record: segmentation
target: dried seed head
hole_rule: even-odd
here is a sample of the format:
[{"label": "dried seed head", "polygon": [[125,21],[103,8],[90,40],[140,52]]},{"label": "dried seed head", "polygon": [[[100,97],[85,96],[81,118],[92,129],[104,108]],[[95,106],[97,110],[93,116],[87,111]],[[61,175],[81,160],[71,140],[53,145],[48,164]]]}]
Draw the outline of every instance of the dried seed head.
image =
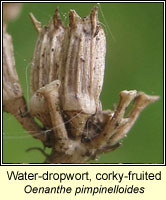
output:
[{"label": "dried seed head", "polygon": [[[142,110],[150,103],[154,102],[160,98],[157,96],[149,96],[142,92],[138,92],[135,90],[129,91],[125,90],[120,93],[120,101],[119,105],[114,112],[109,110],[102,111],[99,98],[103,82],[104,72],[105,48],[106,50],[104,30],[99,25],[97,17],[97,10],[95,7],[87,18],[80,18],[72,9],[69,14],[70,22],[68,27],[64,27],[59,16],[58,10],[56,10],[53,18],[47,27],[42,27],[31,13],[32,20],[38,33],[38,38],[35,49],[31,70],[31,113],[39,119],[48,130],[43,132],[42,128],[36,123],[31,115],[28,111],[15,68],[11,38],[6,32],[4,25],[3,30],[3,98],[4,110],[11,113],[33,137],[40,139],[44,144],[52,148],[51,154],[46,157],[46,163],[84,163],[91,159],[95,159],[101,153],[114,151],[120,145],[119,140],[125,137],[135,122]],[[132,108],[125,118],[126,109],[133,100]]]},{"label": "dried seed head", "polygon": [[[102,89],[105,64],[106,42],[104,32],[98,21],[97,14],[97,8],[94,8],[88,17],[84,18],[79,17],[73,9],[69,13],[69,27],[64,27],[59,16],[58,10],[56,9],[54,16],[48,27],[43,27],[40,31],[39,22],[32,17],[33,22],[39,33],[34,53],[31,69],[31,95],[33,95],[37,90],[55,80],[61,80],[60,97],[62,110],[67,114],[72,123],[72,129],[79,133],[84,127],[88,117],[96,112],[100,104],[99,97]],[[76,130],[79,126],[80,131]],[[78,113],[80,113],[78,117],[76,117]],[[82,129],[80,126],[82,123]]]}]

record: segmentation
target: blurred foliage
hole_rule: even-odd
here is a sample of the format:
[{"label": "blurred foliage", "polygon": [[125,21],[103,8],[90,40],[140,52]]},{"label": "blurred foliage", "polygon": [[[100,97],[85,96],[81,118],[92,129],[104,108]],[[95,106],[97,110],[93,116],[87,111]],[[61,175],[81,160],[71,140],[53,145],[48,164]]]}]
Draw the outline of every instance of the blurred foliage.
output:
[{"label": "blurred foliage", "polygon": [[[124,139],[121,147],[114,152],[105,154],[100,156],[99,160],[91,162],[104,163],[163,163],[163,3],[101,3],[99,11],[99,19],[105,30],[107,38],[107,50],[105,76],[105,80],[101,97],[103,109],[113,109],[113,105],[119,103],[119,92],[125,89],[129,90],[134,89],[145,92],[150,95],[160,95],[160,99],[157,103],[152,104],[145,109],[129,133],[127,138]],[[31,21],[28,15],[31,11],[42,24],[46,25],[58,6],[63,20],[68,24],[68,10],[73,9],[82,17],[87,16],[92,8],[98,4],[92,3],[24,3],[23,9],[20,17],[15,21],[9,24],[8,28],[8,32],[12,35],[14,47],[17,71],[23,88],[25,96],[29,102],[29,88],[28,84],[30,65],[37,34],[34,29]],[[31,137],[11,115],[4,113],[3,122],[3,163],[40,163],[44,161],[43,155],[37,151],[25,152],[26,149],[32,147],[42,147],[41,142]]]}]

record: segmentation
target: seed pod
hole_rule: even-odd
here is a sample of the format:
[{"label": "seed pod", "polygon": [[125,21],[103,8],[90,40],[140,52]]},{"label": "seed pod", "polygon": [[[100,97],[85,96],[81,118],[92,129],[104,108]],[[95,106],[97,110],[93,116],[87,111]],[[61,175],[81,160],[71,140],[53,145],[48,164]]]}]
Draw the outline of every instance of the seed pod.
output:
[{"label": "seed pod", "polygon": [[[88,17],[84,18],[79,17],[74,10],[71,10],[69,14],[69,27],[64,27],[59,17],[58,10],[56,10],[55,14],[48,27],[40,28],[38,23],[33,16],[33,21],[39,33],[34,53],[31,69],[31,96],[39,89],[57,79],[61,81],[60,95],[61,105],[60,104],[62,110],[67,116],[67,120],[70,120],[71,132],[75,135],[79,135],[82,131],[88,118],[98,110],[100,105],[99,98],[102,89],[104,73],[105,63],[106,44],[105,35],[103,30],[99,23],[97,15],[97,8],[94,8]],[[40,108],[38,112],[41,112]]]},{"label": "seed pod", "polygon": [[[98,9],[94,8],[89,17],[81,19],[72,9],[70,12],[69,45],[67,55],[67,59],[65,67],[64,88],[62,98],[63,106],[63,110],[70,116],[71,122],[76,128],[79,127],[79,130],[75,130],[78,134],[85,125],[86,122],[89,117],[96,112],[99,106],[99,98],[101,91],[103,83],[104,72],[105,64],[105,60],[106,44],[104,32],[99,23],[97,17],[97,10]],[[78,113],[81,113],[76,117]]]},{"label": "seed pod", "polygon": [[30,15],[31,17],[36,29],[38,33],[38,37],[35,48],[31,67],[30,86],[31,99],[30,104],[30,110],[31,114],[35,116],[42,122],[44,126],[51,128],[52,127],[50,115],[48,109],[48,107],[43,96],[39,93],[37,91],[41,88],[48,84],[57,79],[61,80],[60,72],[61,68],[61,64],[63,60],[62,53],[63,55],[63,47],[64,37],[66,33],[66,29],[62,24],[59,18],[58,10],[56,10],[55,14],[48,27],[44,26],[46,27],[41,28],[40,26],[40,22],[37,21],[31,13]]}]

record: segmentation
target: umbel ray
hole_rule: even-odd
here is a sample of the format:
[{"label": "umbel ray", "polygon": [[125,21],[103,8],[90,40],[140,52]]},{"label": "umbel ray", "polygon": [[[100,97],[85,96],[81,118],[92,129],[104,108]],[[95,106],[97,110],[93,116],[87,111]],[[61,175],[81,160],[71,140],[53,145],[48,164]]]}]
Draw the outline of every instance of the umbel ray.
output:
[{"label": "umbel ray", "polygon": [[[120,141],[129,131],[135,122],[142,110],[149,104],[159,99],[159,97],[146,95],[145,93],[134,90],[129,91],[125,90],[120,92],[120,103],[114,111],[108,110],[103,111],[101,103],[99,99],[103,84],[105,64],[106,44],[105,33],[98,20],[97,11],[96,7],[91,10],[90,15],[84,18],[79,17],[74,10],[70,10],[69,15],[69,26],[65,26],[61,20],[57,8],[53,17],[47,26],[42,27],[41,25],[31,13],[30,15],[38,35],[31,65],[30,82],[30,96],[31,94],[30,104],[28,110],[22,91],[15,68],[11,36],[7,33],[5,24],[3,28],[3,110],[14,115],[21,125],[35,138],[40,140],[45,146],[52,149],[51,154],[46,156],[45,163],[86,163],[90,160],[94,159],[102,153],[114,151],[120,145]],[[127,107],[133,102],[132,107],[126,117],[124,117]],[[43,128],[37,124],[34,118],[37,118],[43,124]]]}]

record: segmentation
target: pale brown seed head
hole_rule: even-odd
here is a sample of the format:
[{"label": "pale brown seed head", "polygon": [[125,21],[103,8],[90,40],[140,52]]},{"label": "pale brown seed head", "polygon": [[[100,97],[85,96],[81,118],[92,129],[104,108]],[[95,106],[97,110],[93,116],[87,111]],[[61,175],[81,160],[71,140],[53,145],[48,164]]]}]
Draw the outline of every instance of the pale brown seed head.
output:
[{"label": "pale brown seed head", "polygon": [[[89,116],[97,111],[99,104],[99,97],[102,89],[105,65],[105,61],[106,45],[104,32],[98,21],[96,8],[95,7],[87,18],[80,18],[74,10],[70,10],[69,15],[69,27],[64,27],[61,22],[58,10],[56,9],[55,13],[48,27],[44,27],[39,31],[39,22],[32,17],[33,22],[39,33],[34,53],[31,69],[31,96],[36,91],[42,87],[57,79],[61,81],[60,96],[62,109],[68,116],[69,120],[71,120],[71,127],[74,132],[78,132],[78,134],[82,131]],[[78,117],[76,117],[76,113],[80,113]],[[77,124],[83,124],[81,126]]]}]

